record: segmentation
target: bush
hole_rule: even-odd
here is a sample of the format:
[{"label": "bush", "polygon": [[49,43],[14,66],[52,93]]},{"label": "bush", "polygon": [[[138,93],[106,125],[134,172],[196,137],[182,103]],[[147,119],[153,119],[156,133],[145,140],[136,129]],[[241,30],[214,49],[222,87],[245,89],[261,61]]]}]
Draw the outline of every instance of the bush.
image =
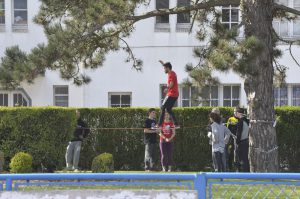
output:
[{"label": "bush", "polygon": [[11,168],[10,172],[13,173],[28,173],[32,172],[32,159],[33,159],[31,155],[27,153],[22,152],[18,152],[11,160],[10,167]]},{"label": "bush", "polygon": [[[65,160],[64,156],[66,148],[74,130],[76,121],[74,109],[70,108],[45,107],[41,108],[8,108],[0,107],[0,151],[3,151],[7,162],[19,151],[25,151],[29,153],[34,157],[33,162],[33,171],[39,171],[41,167],[41,163],[46,167],[53,170],[62,169],[65,165]],[[80,110],[82,118],[92,130],[83,142],[79,164],[79,167],[83,169],[90,169],[92,164],[93,158],[102,153],[106,152],[112,154],[114,158],[114,170],[142,170],[144,163],[144,154],[145,146],[143,142],[144,135],[143,130],[144,121],[147,117],[147,112],[148,108],[84,108]],[[193,107],[189,108],[173,108],[182,128],[176,131],[175,144],[173,156],[175,170],[190,171],[207,171],[211,170],[212,161],[211,156],[211,147],[208,142],[206,127],[209,121],[208,115],[213,107]],[[299,163],[300,161],[300,135],[299,131],[300,127],[300,107],[282,107],[280,108],[275,108],[276,114],[281,117],[276,127],[279,155],[279,159],[282,170],[295,172],[300,171]],[[226,121],[233,113],[233,109],[222,107],[220,109],[222,116]],[[108,130],[102,128],[113,128]],[[6,163],[5,168],[9,165]]]},{"label": "bush", "polygon": [[50,170],[62,169],[65,165],[64,155],[69,141],[76,126],[75,110],[71,109],[51,107],[36,108],[38,107],[28,108],[20,107],[16,108],[12,107],[0,107],[0,150],[4,152],[7,163],[4,165],[8,165],[11,158],[19,151],[25,151],[29,153],[34,157],[33,162],[33,171],[42,171],[41,164]]},{"label": "bush", "polygon": [[4,159],[4,154],[1,150],[0,152],[0,172],[4,171],[3,170],[5,160]]},{"label": "bush", "polygon": [[110,173],[114,172],[114,164],[113,155],[109,153],[102,153],[93,159],[92,164],[92,168],[91,168],[93,173]]}]

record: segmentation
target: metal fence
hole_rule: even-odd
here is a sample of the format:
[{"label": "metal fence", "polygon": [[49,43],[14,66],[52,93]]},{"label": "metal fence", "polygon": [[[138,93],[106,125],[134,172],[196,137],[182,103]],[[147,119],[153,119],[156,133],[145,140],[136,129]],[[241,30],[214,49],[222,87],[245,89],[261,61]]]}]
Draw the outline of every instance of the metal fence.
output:
[{"label": "metal fence", "polygon": [[0,174],[0,189],[9,191],[13,190],[17,190],[21,187],[34,186],[60,186],[64,185],[85,186],[97,185],[106,186],[163,186],[180,187],[181,189],[196,190],[198,194],[198,199],[213,198],[260,198],[283,198],[300,199],[300,174],[294,173],[206,173],[184,174],[148,173],[106,173],[65,173],[47,174],[42,173],[38,174]]}]

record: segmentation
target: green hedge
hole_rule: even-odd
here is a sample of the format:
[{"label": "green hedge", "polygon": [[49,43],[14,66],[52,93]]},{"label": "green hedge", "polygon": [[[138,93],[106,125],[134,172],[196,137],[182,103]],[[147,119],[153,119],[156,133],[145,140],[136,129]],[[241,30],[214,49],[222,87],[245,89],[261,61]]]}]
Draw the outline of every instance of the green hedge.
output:
[{"label": "green hedge", "polygon": [[34,171],[41,171],[41,164],[43,164],[49,171],[62,168],[65,164],[64,157],[65,151],[72,132],[75,126],[75,111],[70,109],[58,108],[0,108],[0,150],[4,152],[6,161],[5,165],[8,165],[10,159],[17,153],[23,151],[29,153],[33,156],[33,167]]},{"label": "green hedge", "polygon": [[[48,107],[50,108],[0,108],[0,148],[4,153],[8,160],[16,153],[20,151],[24,151],[33,155],[33,165],[35,170],[39,170],[41,162],[48,168],[59,169],[63,168],[65,163],[64,156],[67,145],[75,125],[75,114],[74,109],[58,108]],[[120,128],[124,127],[141,128],[147,115],[147,108],[86,108],[80,109],[82,117],[92,129],[88,138],[83,141],[79,167],[90,170],[93,158],[99,154],[107,152],[113,155],[115,163],[115,170],[143,170],[143,165],[144,153],[143,134],[143,130],[101,130],[96,128]],[[178,130],[175,139],[174,157],[175,169],[186,171],[211,171],[211,147],[208,142],[206,127],[208,123],[208,117],[211,107],[196,107],[194,108],[176,108],[175,112],[182,126],[196,128],[182,128]],[[276,114],[281,116],[277,128],[280,163],[283,169],[290,171],[299,171],[300,147],[298,147],[300,139],[300,108],[296,107],[290,108],[276,108]],[[232,108],[220,108],[222,114],[225,119],[232,115]]]}]

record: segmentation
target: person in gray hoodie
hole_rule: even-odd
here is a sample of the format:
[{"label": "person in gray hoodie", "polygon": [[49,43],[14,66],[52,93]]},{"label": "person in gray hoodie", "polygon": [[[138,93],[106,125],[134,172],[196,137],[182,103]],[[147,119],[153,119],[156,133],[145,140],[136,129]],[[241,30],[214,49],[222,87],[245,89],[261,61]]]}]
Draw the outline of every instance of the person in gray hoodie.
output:
[{"label": "person in gray hoodie", "polygon": [[230,130],[222,124],[220,114],[218,114],[214,112],[210,113],[210,119],[212,123],[211,126],[211,132],[208,133],[208,137],[210,138],[212,147],[212,155],[214,167],[215,172],[225,172],[226,170],[226,166],[223,160],[224,155],[225,151],[225,145],[227,144],[230,137]]}]

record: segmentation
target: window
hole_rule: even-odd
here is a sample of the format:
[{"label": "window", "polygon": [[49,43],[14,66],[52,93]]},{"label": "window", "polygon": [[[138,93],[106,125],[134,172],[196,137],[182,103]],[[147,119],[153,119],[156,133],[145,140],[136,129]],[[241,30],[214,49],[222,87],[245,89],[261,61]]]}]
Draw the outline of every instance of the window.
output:
[{"label": "window", "polygon": [[28,18],[27,1],[28,0],[13,0],[13,31],[26,30],[27,30]]},{"label": "window", "polygon": [[300,0],[294,0],[294,6],[293,7],[298,10],[300,10]]},{"label": "window", "polygon": [[273,27],[276,33],[280,36],[287,37],[288,35],[289,30],[288,27],[288,21],[286,20],[274,20],[273,23]]},{"label": "window", "polygon": [[59,106],[68,107],[69,103],[69,97],[68,86],[54,86],[54,106]]},{"label": "window", "polygon": [[226,27],[224,28],[230,29],[234,27],[237,27],[239,22],[239,7],[230,6],[228,7],[222,7],[222,24]]},{"label": "window", "polygon": [[[168,9],[169,7],[169,0],[156,0],[156,8],[159,9]],[[169,23],[169,15],[165,15],[161,16],[157,16],[156,19],[156,23]]]},{"label": "window", "polygon": [[110,102],[109,106],[112,107],[131,107],[131,93],[109,93],[109,104]]},{"label": "window", "polygon": [[3,26],[5,23],[5,0],[0,0],[0,26]]},{"label": "window", "polygon": [[14,93],[13,96],[13,106],[28,106],[28,102],[26,98],[24,97],[22,93]]},{"label": "window", "polygon": [[300,106],[300,85],[296,85],[298,86],[293,86],[292,93],[292,105],[295,106]]},{"label": "window", "polygon": [[224,86],[223,89],[223,106],[232,107],[239,106],[240,102],[240,86],[236,85],[237,86]]},{"label": "window", "polygon": [[[183,13],[177,14],[177,23],[190,23],[190,14],[189,12],[187,13]],[[189,6],[191,1],[189,0],[178,0],[177,5],[178,7],[185,6]]]},{"label": "window", "polygon": [[[166,96],[166,93],[164,91],[167,87],[167,85],[166,84],[162,84],[161,86],[160,84],[160,104],[161,106]],[[177,99],[174,105],[174,107],[177,107],[178,105],[178,101]]]},{"label": "window", "polygon": [[193,86],[192,87],[188,86],[185,86],[181,88],[181,105],[182,107],[199,106],[199,95],[198,88]]},{"label": "window", "polygon": [[287,87],[277,87],[275,88],[274,89],[274,106],[283,106],[288,105],[288,91]]},{"label": "window", "polygon": [[219,105],[218,100],[219,102],[218,95],[218,86],[207,86],[202,89],[202,106],[217,106]]},{"label": "window", "polygon": [[0,93],[0,106],[8,106],[8,94],[6,93]]}]

